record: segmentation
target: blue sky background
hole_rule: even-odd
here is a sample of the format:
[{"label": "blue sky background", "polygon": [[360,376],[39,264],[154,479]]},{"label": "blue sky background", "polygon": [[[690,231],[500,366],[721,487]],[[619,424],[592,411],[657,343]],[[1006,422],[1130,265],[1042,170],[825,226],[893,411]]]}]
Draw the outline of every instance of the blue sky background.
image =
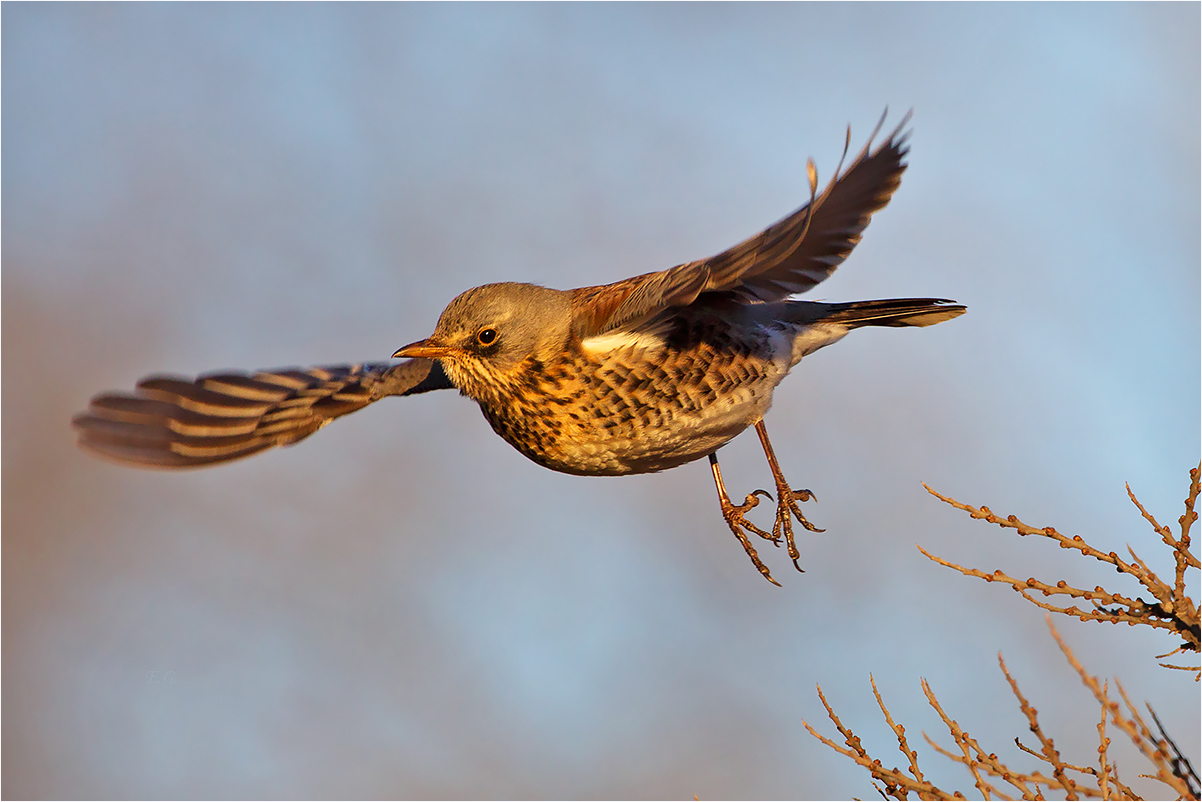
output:
[{"label": "blue sky background", "polygon": [[[1111,570],[975,521],[927,496],[920,484],[1120,551],[1128,544],[1167,576],[1172,566],[1124,493],[1126,481],[1162,522],[1176,521],[1199,450],[1199,22],[1198,4],[138,5],[3,5],[3,795],[12,797],[840,797],[872,795],[865,773],[806,734],[803,719],[831,735],[815,684],[879,758],[900,761],[868,687],[872,673],[898,722],[949,742],[917,685],[925,676],[949,712],[987,747],[1028,767],[1011,742],[1028,731],[995,661],[1000,650],[1067,759],[1095,760],[1097,709],[1048,636],[1042,613],[1011,592],[930,564],[914,545],[967,565],[1136,592]],[[584,480],[538,469],[494,436],[471,403],[450,393],[385,401],[293,448],[210,471],[170,475],[118,469],[78,453],[67,421],[98,390],[129,387],[144,373],[375,360],[430,332],[444,304],[466,287],[504,279],[566,288],[610,281],[721,251],[803,202],[807,156],[829,178],[850,122],[858,149],[887,105],[893,120],[914,109],[911,169],[850,260],[810,297],[834,300],[932,295],[967,303],[969,315],[929,330],[865,330],[806,360],[780,388],[767,422],[787,476],[822,499],[806,511],[827,532],[802,539],[803,576],[772,548],[765,557],[785,588],[761,580],[721,521],[705,461],[650,477]],[[1172,638],[1063,620],[1059,629],[1086,665],[1154,706],[1187,754],[1199,755],[1198,689],[1190,676],[1155,667]],[[723,449],[723,468],[735,496],[769,482],[754,436]],[[948,788],[971,789],[970,775],[923,747],[927,776]],[[1146,769],[1115,741],[1125,782]]]}]

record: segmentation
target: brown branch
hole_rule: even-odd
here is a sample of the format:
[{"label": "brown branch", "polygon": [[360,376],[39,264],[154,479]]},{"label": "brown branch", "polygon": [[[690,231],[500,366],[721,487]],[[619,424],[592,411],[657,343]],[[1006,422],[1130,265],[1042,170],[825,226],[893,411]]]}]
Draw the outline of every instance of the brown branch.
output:
[{"label": "brown branch", "polygon": [[[996,754],[986,752],[955,720],[945,713],[926,680],[922,679],[920,683],[931,707],[938,713],[962,752],[962,756],[957,756],[950,752],[942,749],[928,737],[924,736],[931,745],[952,759],[965,765],[973,775],[976,786],[988,801],[990,793],[1006,798],[1000,791],[981,776],[980,769],[984,768],[986,772],[1001,778],[1019,790],[1024,798],[1031,798],[1031,794],[1022,781],[1024,776],[1012,773],[999,761]],[[969,753],[975,751],[975,757]]]},{"label": "brown branch", "polygon": [[[1067,763],[1039,722],[1037,710],[1030,704],[999,653],[999,665],[1039,745],[1034,749],[1014,738],[1017,749],[1050,767],[1051,777],[1036,771],[1018,772],[987,751],[943,709],[925,678],[920,687],[955,741],[954,749],[944,748],[924,733],[923,737],[935,751],[968,768],[983,798],[1009,798],[992,781],[999,778],[1026,799],[1044,799],[1044,789],[1062,791],[1066,798],[1139,799],[1120,779],[1117,766],[1110,761],[1108,724],[1125,733],[1153,767],[1155,773],[1138,775],[1162,783],[1182,798],[1198,799],[1200,782],[1196,773],[1149,706],[1158,734],[1153,734],[1117,679],[1114,684],[1121,701],[1109,697],[1109,682],[1102,684],[1085,670],[1046,616],[1050,632],[1072,667],[1099,703],[1097,767]],[[1191,485],[1178,537],[1142,506],[1128,486],[1128,496],[1167,546],[1173,549],[1176,569],[1173,585],[1165,584],[1129,545],[1130,561],[1092,547],[1080,536],[1066,537],[1050,527],[1034,528],[1011,516],[1002,518],[985,507],[974,508],[926,488],[933,495],[975,517],[1025,535],[1034,534],[1056,541],[1060,546],[1114,566],[1117,571],[1134,577],[1155,599],[1151,602],[1109,591],[1100,586],[1090,590],[1071,587],[1064,580],[1051,584],[1033,578],[1019,579],[998,570],[991,573],[958,565],[919,549],[929,559],[966,575],[1008,585],[1030,602],[1049,611],[1090,620],[1167,629],[1186,638],[1183,644],[1156,659],[1199,649],[1198,606],[1184,580],[1187,569],[1200,567],[1191,549],[1190,530],[1197,517],[1195,506],[1201,490],[1202,465],[1190,471]],[[949,794],[930,783],[919,768],[917,751],[908,743],[904,727],[894,720],[870,674],[872,690],[881,711],[909,765],[909,776],[897,768],[888,769],[866,751],[858,736],[841,722],[819,688],[819,696],[830,718],[845,740],[845,748],[825,737],[803,721],[807,730],[822,742],[869,770],[875,788],[883,795],[905,800],[911,792],[924,798],[963,799],[961,793]],[[1038,595],[1086,601],[1093,607],[1055,604],[1034,598]],[[1162,664],[1169,668],[1195,671],[1195,680],[1202,679],[1202,668]],[[1078,782],[1077,776],[1094,778],[1096,787]]]},{"label": "brown branch", "polygon": [[905,734],[905,728],[895,723],[882,698],[876,685],[874,677],[870,674],[870,683],[878,705],[888,724],[893,731],[899,743],[899,749],[906,757],[909,762],[911,775],[920,783],[924,783],[925,779],[918,765],[917,753],[909,747]]},{"label": "brown branch", "polygon": [[[1104,799],[1108,799],[1108,786],[1110,782],[1110,767],[1107,758],[1110,740],[1106,735],[1107,709],[1101,705],[1101,717],[1097,727],[1099,735],[1099,745],[1098,749],[1100,773],[1098,775],[1099,787]],[[1106,695],[1108,691],[1108,681],[1103,688],[1103,694]],[[1115,780],[1117,784],[1117,768]]]},{"label": "brown branch", "polygon": [[[1009,585],[1029,602],[1048,611],[1075,617],[1083,621],[1140,624],[1173,632],[1184,637],[1186,648],[1197,652],[1202,646],[1202,631],[1197,604],[1189,595],[1185,580],[1185,570],[1199,567],[1199,560],[1190,550],[1189,528],[1197,517],[1194,508],[1199,491],[1199,469],[1192,469],[1190,494],[1186,500],[1186,514],[1181,517],[1182,537],[1175,538],[1169,528],[1160,524],[1140,503],[1128,486],[1128,494],[1143,516],[1173,551],[1175,558],[1176,576],[1172,587],[1162,581],[1129,546],[1130,562],[1123,560],[1114,552],[1104,552],[1090,545],[1079,535],[1069,537],[1058,532],[1052,527],[1036,528],[1023,522],[1013,515],[1003,518],[984,506],[974,507],[943,495],[924,484],[928,492],[951,506],[966,511],[973,517],[1017,532],[1020,536],[1037,535],[1053,540],[1062,548],[1070,549],[1115,567],[1117,571],[1134,577],[1154,598],[1152,602],[1110,591],[1098,586],[1091,590],[1073,587],[1063,580],[1052,584],[1032,578],[1022,579],[1010,576],[999,570],[990,573],[964,567],[932,555],[920,547],[920,551],[930,559],[963,574]],[[1093,609],[1084,609],[1075,605],[1061,606],[1033,598],[1032,591],[1042,593],[1044,597],[1066,596],[1091,602]]]},{"label": "brown branch", "polygon": [[1195,798],[1202,794],[1202,784],[1197,773],[1190,762],[1184,755],[1173,739],[1168,735],[1161,722],[1150,704],[1145,703],[1159,731],[1161,738],[1172,750],[1174,756],[1172,760],[1172,770],[1174,775],[1184,780],[1190,789],[1190,795]]},{"label": "brown branch", "polygon": [[[1198,467],[1190,470],[1191,484],[1185,503],[1186,512],[1178,519],[1181,533],[1180,538],[1174,541],[1168,541],[1173,548],[1175,563],[1175,597],[1191,602],[1185,584],[1185,573],[1188,567],[1200,569],[1199,559],[1192,553],[1190,533],[1191,527],[1198,517],[1195,506],[1200,490],[1200,476],[1202,476],[1202,462]],[[1199,619],[1196,605],[1191,605],[1192,609],[1185,614],[1192,616],[1192,620],[1197,623]]]},{"label": "brown branch", "polygon": [[1028,702],[1019,689],[1018,685],[1009,672],[1000,653],[998,659],[1001,669],[1020,704],[1020,708],[1028,720],[1030,729],[1041,742],[1043,758],[1053,767],[1053,774],[1069,800],[1078,799],[1075,789],[1076,783],[1065,775],[1065,768],[1059,753],[1050,737],[1045,736],[1037,720],[1037,711]]},{"label": "brown branch", "polygon": [[[954,569],[967,576],[974,576],[989,582],[999,582],[1009,585],[1029,602],[1049,611],[1076,617],[1083,621],[1099,621],[1113,623],[1144,624],[1152,627],[1176,632],[1180,629],[1170,620],[1164,620],[1160,605],[1150,605],[1143,601],[1108,592],[1100,586],[1087,590],[1072,587],[1062,580],[1052,585],[1033,578],[1022,579],[1010,576],[998,569],[991,573],[965,567],[931,554],[921,547],[916,546],[922,554],[938,564]],[[1061,595],[1088,600],[1094,603],[1096,609],[1086,610],[1075,606],[1061,607],[1037,600],[1028,593],[1028,589],[1041,592],[1045,596]],[[1107,609],[1102,605],[1113,605],[1126,610]]]},{"label": "brown branch", "polygon": [[1174,774],[1170,766],[1171,758],[1164,743],[1154,739],[1120,684],[1116,680],[1116,686],[1126,705],[1130,717],[1124,715],[1118,703],[1109,699],[1107,691],[1099,684],[1097,678],[1088,673],[1059,634],[1049,616],[1047,623],[1053,637],[1070,664],[1077,672],[1082,681],[1091,691],[1103,709],[1108,711],[1114,724],[1126,733],[1132,742],[1157,769],[1157,775],[1148,775],[1168,785],[1182,798],[1191,797],[1189,784]]},{"label": "brown branch", "polygon": [[848,728],[843,725],[818,686],[819,697],[829,717],[839,731],[844,737],[847,749],[817,732],[814,728],[804,721],[803,725],[812,735],[831,748],[869,770],[873,777],[883,783],[888,794],[898,799],[907,799],[907,791],[912,791],[927,799],[966,799],[959,793],[949,794],[925,780],[920,781],[910,777],[897,769],[886,769],[880,761],[872,759],[858,737]]},{"label": "brown branch", "polygon": [[1003,528],[1015,529],[1021,536],[1038,535],[1057,541],[1062,548],[1079,550],[1082,554],[1113,565],[1125,573],[1131,573],[1130,567],[1114,552],[1103,552],[1089,545],[1078,535],[1071,538],[1060,533],[1052,527],[1037,528],[1024,523],[1013,514],[1003,519],[985,506],[978,508],[960,502],[950,497],[944,496],[923,483],[924,488],[931,494],[948,504],[969,513],[971,517],[993,523]]},{"label": "brown branch", "polygon": [[[1107,718],[1113,719],[1120,728],[1139,739],[1137,744],[1158,770],[1151,778],[1168,783],[1179,792],[1178,784],[1186,788],[1182,796],[1196,799],[1188,782],[1181,779],[1193,768],[1173,761],[1180,756],[1174,745],[1170,754],[1166,735],[1158,744],[1133,708],[1130,716],[1123,716],[1117,704],[1107,697],[1108,688],[1099,687],[1096,679],[1087,674],[1061,640],[1057,639],[1070,662],[1101,703],[1102,716],[1098,726],[1100,768],[1080,766],[1064,761],[1050,737],[1044,734],[1035,710],[1022,693],[999,654],[999,664],[1027,719],[1030,729],[1040,741],[1041,750],[1031,749],[1015,738],[1019,750],[1052,767],[1052,777],[1037,771],[1020,772],[1010,768],[993,753],[988,752],[944,710],[927,682],[920,683],[929,704],[937,712],[955,741],[958,751],[946,749],[924,733],[924,738],[937,752],[966,767],[972,773],[977,788],[984,798],[1010,798],[991,782],[989,778],[999,778],[1019,792],[1023,799],[1044,799],[1043,788],[1061,790],[1068,799],[1139,799],[1132,790],[1120,781],[1117,770],[1108,760],[1109,739],[1106,735]],[[896,768],[885,768],[880,760],[872,758],[853,731],[841,722],[819,687],[819,696],[830,718],[845,740],[846,748],[823,736],[803,721],[809,732],[824,743],[869,770],[874,780],[884,784],[884,788],[874,785],[884,795],[904,800],[911,791],[923,798],[965,798],[959,794],[948,794],[927,781],[918,768],[917,753],[906,741],[903,728],[894,721],[873,681],[874,694],[886,720],[911,764],[911,777]],[[1098,787],[1083,786],[1069,776],[1070,772],[1094,778]]]}]

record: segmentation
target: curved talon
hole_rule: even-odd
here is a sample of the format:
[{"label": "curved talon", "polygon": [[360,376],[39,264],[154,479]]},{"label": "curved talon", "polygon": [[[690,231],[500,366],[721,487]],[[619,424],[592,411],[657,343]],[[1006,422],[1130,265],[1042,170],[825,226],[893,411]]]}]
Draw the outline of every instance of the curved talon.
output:
[{"label": "curved talon", "polygon": [[807,520],[796,503],[790,503],[789,509],[806,530],[813,532],[823,532],[826,530],[817,527]]},{"label": "curved talon", "polygon": [[779,582],[772,577],[766,566],[762,564],[759,566],[761,574],[771,583],[778,587],[783,587]]},{"label": "curved talon", "polygon": [[747,494],[743,505],[735,505],[741,512],[745,512],[759,505],[759,500],[758,496],[763,496],[772,502],[773,498],[766,490],[758,489],[751,493]]}]

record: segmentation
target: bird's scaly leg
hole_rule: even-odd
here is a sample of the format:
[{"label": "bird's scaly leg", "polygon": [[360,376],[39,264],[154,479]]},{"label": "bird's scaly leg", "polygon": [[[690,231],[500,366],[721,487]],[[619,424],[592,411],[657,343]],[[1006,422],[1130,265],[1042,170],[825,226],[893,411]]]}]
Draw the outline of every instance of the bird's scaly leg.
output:
[{"label": "bird's scaly leg", "polygon": [[754,425],[760,440],[774,478],[777,490],[777,507],[776,518],[772,532],[773,539],[779,540],[782,532],[785,538],[789,555],[798,571],[803,571],[798,562],[800,555],[796,545],[791,517],[796,516],[797,520],[807,531],[820,532],[826,531],[815,526],[806,519],[798,503],[817,498],[807,489],[793,490],[782,473],[769,440],[764,422],[760,420]]},{"label": "bird's scaly leg", "polygon": [[765,490],[757,490],[747,495],[744,504],[736,505],[731,502],[723,482],[719,465],[715,453],[710,453],[709,460],[719,498],[722,514],[731,531],[738,539],[755,566],[767,580],[778,586],[780,585],[771,575],[769,570],[760,558],[743,530],[751,531],[766,539],[779,543],[779,537],[760,529],[746,520],[744,514],[759,504],[758,494],[771,498]]}]

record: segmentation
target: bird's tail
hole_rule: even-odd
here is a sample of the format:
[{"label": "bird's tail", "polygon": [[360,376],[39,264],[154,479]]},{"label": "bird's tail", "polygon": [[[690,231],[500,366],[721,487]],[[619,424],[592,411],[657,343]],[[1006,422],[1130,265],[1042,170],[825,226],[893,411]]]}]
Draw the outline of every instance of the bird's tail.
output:
[{"label": "bird's tail", "polygon": [[415,359],[399,364],[381,363],[264,371],[251,374],[224,372],[189,378],[156,374],[140,380],[134,393],[103,393],[92,398],[88,410],[72,419],[82,447],[102,457],[135,467],[172,469],[205,466],[241,458],[278,445],[290,445],[312,434],[335,418],[357,410],[388,395],[405,395],[452,387],[437,363],[426,359]]},{"label": "bird's tail", "polygon": [[797,302],[792,303],[812,305],[809,309],[798,309],[804,319],[796,322],[814,323],[821,322],[839,323],[851,329],[863,326],[888,326],[892,327],[913,326],[930,326],[956,317],[966,312],[966,307],[946,299],[922,298],[872,300],[843,303]]},{"label": "bird's tail", "polygon": [[803,357],[839,340],[852,329],[864,326],[930,326],[956,317],[966,312],[966,307],[945,299],[919,298],[873,300],[843,303],[800,301],[788,301],[782,318],[798,326],[792,344],[792,365],[797,364]]}]

